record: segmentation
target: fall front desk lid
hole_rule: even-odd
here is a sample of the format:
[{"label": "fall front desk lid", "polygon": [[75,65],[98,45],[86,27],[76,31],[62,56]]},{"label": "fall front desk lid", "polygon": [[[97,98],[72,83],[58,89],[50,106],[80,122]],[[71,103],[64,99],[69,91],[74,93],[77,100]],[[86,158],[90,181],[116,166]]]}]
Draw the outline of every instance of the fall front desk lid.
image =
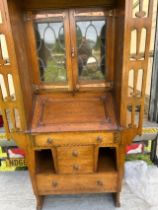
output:
[{"label": "fall front desk lid", "polygon": [[77,97],[73,96],[65,98],[59,98],[43,96],[38,96],[36,100],[33,119],[32,124],[31,132],[47,132],[70,131],[76,131],[109,130],[113,130],[117,129],[116,121],[115,118],[113,101],[111,95],[103,97],[97,96],[99,97]]}]

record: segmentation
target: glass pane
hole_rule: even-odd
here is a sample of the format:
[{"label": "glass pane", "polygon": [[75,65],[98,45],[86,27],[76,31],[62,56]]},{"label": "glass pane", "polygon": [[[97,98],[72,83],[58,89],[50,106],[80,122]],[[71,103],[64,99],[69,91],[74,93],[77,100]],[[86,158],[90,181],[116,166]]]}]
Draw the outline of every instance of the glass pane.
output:
[{"label": "glass pane", "polygon": [[93,16],[91,21],[77,21],[76,24],[77,43],[78,59],[78,70],[79,80],[104,80],[106,75],[106,68],[105,43],[106,23],[105,19],[101,20],[94,20],[93,22]]},{"label": "glass pane", "polygon": [[57,82],[64,82],[67,80],[66,67],[66,61],[65,42],[64,27],[63,22],[53,22],[53,18],[51,23],[50,19],[49,18],[49,22],[37,22],[34,24],[36,39],[37,52],[39,61],[39,65],[40,69],[39,70],[40,74],[40,78],[42,82],[50,83]]}]

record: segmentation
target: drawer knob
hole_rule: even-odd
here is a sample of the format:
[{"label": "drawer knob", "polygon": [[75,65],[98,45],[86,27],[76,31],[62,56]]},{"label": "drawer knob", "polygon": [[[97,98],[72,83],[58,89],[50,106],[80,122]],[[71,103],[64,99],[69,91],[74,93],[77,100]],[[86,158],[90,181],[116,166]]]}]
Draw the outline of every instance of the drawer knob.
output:
[{"label": "drawer knob", "polygon": [[48,144],[52,144],[53,143],[53,139],[52,138],[48,138],[47,141]]},{"label": "drawer knob", "polygon": [[97,183],[98,186],[103,186],[103,182],[100,180],[98,180]]},{"label": "drawer knob", "polygon": [[57,187],[58,186],[58,182],[57,181],[53,181],[52,184],[53,187]]},{"label": "drawer knob", "polygon": [[79,151],[75,150],[73,151],[72,152],[72,156],[77,157],[78,157],[78,152]]},{"label": "drawer knob", "polygon": [[103,137],[99,136],[98,136],[96,140],[97,140],[98,143],[102,143],[103,139]]},{"label": "drawer knob", "polygon": [[77,171],[79,170],[79,165],[75,164],[74,163],[73,168],[76,172]]}]

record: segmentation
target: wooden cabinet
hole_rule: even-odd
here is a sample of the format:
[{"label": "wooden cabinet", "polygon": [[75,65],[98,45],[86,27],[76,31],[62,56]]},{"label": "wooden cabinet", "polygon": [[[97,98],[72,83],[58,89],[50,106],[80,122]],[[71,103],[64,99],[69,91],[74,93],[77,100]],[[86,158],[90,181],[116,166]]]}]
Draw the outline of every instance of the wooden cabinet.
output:
[{"label": "wooden cabinet", "polygon": [[37,199],[37,209],[42,209],[43,196],[51,194],[99,193],[104,192],[114,193],[116,206],[120,206],[119,197],[124,168],[125,148],[137,134],[141,134],[144,105],[144,100],[149,50],[153,4],[153,0],[145,1],[139,1],[136,5],[134,0],[95,0],[80,2],[74,0],[70,1],[30,0],[0,0],[0,89],[0,106],[8,139],[14,139],[19,147],[23,148],[26,152],[26,156],[34,193]]}]

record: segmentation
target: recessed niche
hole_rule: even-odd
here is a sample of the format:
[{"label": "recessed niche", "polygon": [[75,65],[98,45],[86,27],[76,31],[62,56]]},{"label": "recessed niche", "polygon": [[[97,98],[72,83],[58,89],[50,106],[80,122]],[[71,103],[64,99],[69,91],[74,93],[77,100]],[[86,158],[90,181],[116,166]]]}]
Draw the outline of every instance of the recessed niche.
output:
[{"label": "recessed niche", "polygon": [[115,171],[117,170],[116,155],[116,148],[106,147],[100,147],[99,150],[98,154],[98,158],[97,171],[100,172],[108,172]]},{"label": "recessed niche", "polygon": [[42,149],[44,150],[36,151],[35,150],[35,154],[36,168],[36,173],[55,173],[54,163],[53,154],[51,149]]}]

